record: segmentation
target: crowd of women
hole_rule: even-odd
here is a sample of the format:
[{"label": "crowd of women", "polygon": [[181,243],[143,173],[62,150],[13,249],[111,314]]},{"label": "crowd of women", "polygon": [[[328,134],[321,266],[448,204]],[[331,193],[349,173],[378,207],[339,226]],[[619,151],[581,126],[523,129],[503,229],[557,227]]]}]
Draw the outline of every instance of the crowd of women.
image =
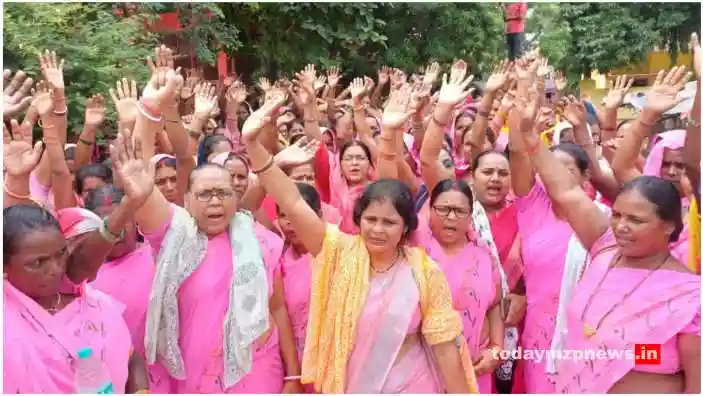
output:
[{"label": "crowd of women", "polygon": [[[433,62],[416,75],[384,67],[376,80],[358,76],[342,91],[337,67],[320,73],[310,64],[291,80],[261,81],[255,95],[237,78],[215,87],[191,70],[185,76],[173,66],[173,52],[162,45],[149,60],[149,82],[119,80],[109,92],[117,112],[118,133],[105,159],[95,156],[96,137],[105,119],[107,103],[100,94],[87,99],[84,127],[76,144],[68,144],[63,62],[55,52],[40,53],[41,81],[37,84],[23,72],[4,72],[4,195],[3,226],[4,393],[74,393],[78,351],[88,346],[103,362],[118,393],[700,393],[700,47],[694,37],[695,71],[680,66],[659,72],[636,119],[618,123],[617,112],[633,82],[625,76],[616,78],[601,107],[561,92],[544,94],[552,69],[536,51],[497,66],[479,89],[461,59],[444,72]],[[661,344],[661,363],[645,366],[631,358],[564,360],[501,360],[504,351],[632,350],[636,344]],[[693,76],[699,90],[684,129],[651,134],[662,114],[680,102],[679,92]],[[32,130],[39,129],[42,137],[33,143]]]}]

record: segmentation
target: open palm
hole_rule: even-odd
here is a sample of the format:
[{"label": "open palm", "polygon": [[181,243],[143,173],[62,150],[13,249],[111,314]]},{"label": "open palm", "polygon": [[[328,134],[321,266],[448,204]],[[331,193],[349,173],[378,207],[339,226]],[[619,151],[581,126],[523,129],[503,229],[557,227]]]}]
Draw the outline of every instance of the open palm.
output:
[{"label": "open palm", "polygon": [[112,158],[114,162],[117,175],[122,183],[122,187],[128,199],[135,203],[142,203],[152,192],[154,185],[154,177],[146,161],[142,158],[141,145],[141,139],[134,140],[131,133],[128,129],[124,129],[118,136],[116,142],[110,149]]},{"label": "open palm", "polygon": [[675,106],[684,99],[676,95],[683,89],[684,85],[691,75],[690,71],[687,74],[685,65],[672,68],[666,75],[664,70],[660,71],[657,76],[654,84],[646,96],[645,110],[658,114],[662,114]]},{"label": "open palm", "polygon": [[10,175],[16,176],[28,174],[37,166],[41,158],[42,150],[42,144],[39,140],[33,147],[31,143],[32,137],[31,124],[26,121],[20,125],[16,120],[11,120],[12,135],[4,125],[4,134],[5,146],[3,152],[3,158],[4,170]]}]

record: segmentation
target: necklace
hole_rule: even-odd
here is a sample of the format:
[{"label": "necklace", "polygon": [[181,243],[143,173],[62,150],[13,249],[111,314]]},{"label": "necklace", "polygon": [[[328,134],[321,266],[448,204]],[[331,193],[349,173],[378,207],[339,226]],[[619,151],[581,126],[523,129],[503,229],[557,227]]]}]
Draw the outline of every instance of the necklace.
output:
[{"label": "necklace", "polygon": [[62,297],[61,293],[58,293],[57,296],[57,300],[55,304],[52,304],[52,306],[46,310],[51,314],[54,314],[58,312],[60,306],[61,300],[62,302]]},{"label": "necklace", "polygon": [[374,274],[384,274],[389,272],[395,265],[399,259],[400,257],[400,253],[397,253],[396,258],[395,258],[390,266],[382,270],[377,269],[372,265],[370,265],[371,269]]},{"label": "necklace", "polygon": [[621,260],[622,256],[618,255],[611,263],[606,271],[605,275],[601,278],[594,291],[587,300],[587,303],[581,315],[581,322],[584,323],[583,328],[583,333],[587,340],[595,335],[603,322],[608,316],[628,298],[648,279],[665,264],[668,262],[668,256],[656,267],[650,270],[646,276],[641,280],[629,291],[623,295],[622,299],[615,304],[600,318],[595,327],[585,322],[585,317],[595,296],[598,294],[604,281],[607,277],[609,273]]}]

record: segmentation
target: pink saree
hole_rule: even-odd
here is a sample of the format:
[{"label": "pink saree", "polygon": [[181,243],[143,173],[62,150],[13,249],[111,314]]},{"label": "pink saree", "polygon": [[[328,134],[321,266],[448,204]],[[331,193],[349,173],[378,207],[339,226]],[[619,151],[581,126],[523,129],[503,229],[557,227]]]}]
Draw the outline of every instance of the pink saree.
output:
[{"label": "pink saree", "polygon": [[[345,233],[353,235],[358,234],[359,230],[354,223],[353,218],[353,212],[354,206],[357,200],[362,194],[366,186],[366,183],[353,187],[349,187],[342,173],[341,164],[336,156],[330,156],[331,168],[330,172],[331,184],[331,194],[330,205],[337,209],[341,217],[340,226],[340,230]],[[375,180],[375,175],[374,170],[370,168],[368,180]]]},{"label": "pink saree", "polygon": [[107,366],[112,378],[115,393],[124,393],[128,374],[128,365],[132,344],[129,332],[122,316],[123,308],[119,302],[85,284],[78,288],[80,295],[62,310],[52,315],[8,282],[4,280],[4,316],[3,393],[75,393],[73,362],[77,359],[77,351],[88,346]]},{"label": "pink saree", "polygon": [[[521,240],[522,257],[524,265],[524,280],[527,293],[527,305],[521,341],[522,349],[549,350],[554,332],[564,265],[568,247],[573,231],[567,222],[557,218],[552,209],[551,201],[541,183],[537,180],[527,196],[518,198],[516,203],[518,227]],[[546,373],[546,361],[522,360],[518,365],[524,375],[525,393],[554,393],[554,383],[550,375]]]},{"label": "pink saree", "polygon": [[[181,348],[187,378],[181,381],[170,378],[173,393],[278,393],[282,390],[284,372],[279,350],[278,331],[270,320],[270,331],[258,341],[258,345],[253,351],[251,371],[242,378],[233,386],[226,388],[224,380],[223,320],[226,316],[229,305],[229,298],[233,268],[232,249],[228,233],[223,233],[208,240],[207,251],[200,265],[183,283],[178,293],[178,302],[180,322],[179,344]],[[274,275],[277,269],[282,243],[278,237],[257,223],[255,229],[267,270],[268,296],[272,296]],[[153,246],[160,249],[161,243],[171,221],[170,217],[161,228],[150,235],[145,235]]]},{"label": "pink saree", "polygon": [[[348,364],[348,379],[345,393],[439,393],[442,388],[435,370],[431,351],[421,341],[422,337],[419,333],[421,318],[419,303],[419,293],[411,267],[404,262],[396,264],[390,272],[376,275],[370,279],[369,290],[359,321],[364,326],[357,326],[354,346]],[[407,336],[414,337],[411,341],[405,342]]]},{"label": "pink saree", "polygon": [[[556,377],[556,391],[563,393],[607,393],[615,383],[632,370],[669,374],[674,374],[681,370],[676,341],[678,334],[689,333],[700,335],[700,276],[690,273],[667,270],[657,270],[628,297],[624,294],[648,276],[649,270],[622,267],[606,272],[618,253],[612,232],[608,230],[591,250],[592,261],[578,285],[568,308],[568,332],[566,348],[572,350],[593,350],[632,351],[631,356],[621,356],[617,359],[568,359],[559,361],[559,371]],[[635,344],[661,344],[661,365],[635,365]],[[584,336],[583,328],[586,322],[593,327],[618,302],[622,302],[603,321],[596,334],[589,339]],[[593,301],[587,309],[589,298]],[[597,286],[603,280],[599,291]]]},{"label": "pink saree", "polygon": [[104,263],[101,267],[95,279],[90,285],[114,298],[125,306],[124,318],[130,331],[135,350],[144,358],[144,337],[147,306],[155,269],[153,252],[149,244],[144,244],[132,252],[120,258]]},{"label": "pink saree", "polygon": [[510,291],[514,289],[523,274],[523,265],[521,251],[521,239],[518,232],[517,215],[517,208],[513,202],[508,202],[504,208],[497,212],[493,213],[487,213],[490,221],[491,230],[498,253],[501,264],[505,273]]},{"label": "pink saree", "polygon": [[[483,349],[487,347],[490,340],[486,337],[481,338],[483,327],[487,325],[486,318],[488,311],[496,300],[497,286],[499,279],[499,275],[495,266],[489,249],[473,240],[468,243],[462,251],[452,256],[447,255],[442,247],[433,236],[426,220],[420,218],[420,224],[417,231],[416,236],[420,246],[424,247],[428,255],[437,263],[447,279],[452,295],[454,309],[461,314],[463,329],[471,357],[475,360]],[[492,373],[477,376],[477,381],[480,393],[492,393]]]}]

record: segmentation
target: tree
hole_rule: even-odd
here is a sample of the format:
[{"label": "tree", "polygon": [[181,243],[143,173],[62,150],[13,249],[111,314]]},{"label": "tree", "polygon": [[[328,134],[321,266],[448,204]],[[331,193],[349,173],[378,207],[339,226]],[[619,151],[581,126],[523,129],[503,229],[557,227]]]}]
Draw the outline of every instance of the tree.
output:
[{"label": "tree", "polygon": [[688,40],[691,33],[700,30],[700,4],[693,3],[539,3],[534,5],[534,11],[527,25],[527,31],[534,35],[534,44],[539,44],[541,50],[557,68],[566,72],[572,82],[579,79],[582,74],[589,75],[592,70],[598,70],[602,73],[646,59],[647,54],[657,45],[668,48],[673,59]]},{"label": "tree", "polygon": [[[118,18],[108,4],[92,3],[5,3],[4,26],[3,60],[6,68],[22,69],[37,80],[41,78],[37,54],[45,49],[54,50],[66,61],[64,71],[68,109],[69,134],[80,133],[83,124],[85,99],[99,93],[109,99],[108,89],[119,79],[123,77],[145,82],[149,74],[144,61],[152,52],[157,39],[147,31],[140,17]],[[108,119],[114,122],[114,106],[108,104]],[[110,130],[111,125],[107,124],[103,130]]]}]

